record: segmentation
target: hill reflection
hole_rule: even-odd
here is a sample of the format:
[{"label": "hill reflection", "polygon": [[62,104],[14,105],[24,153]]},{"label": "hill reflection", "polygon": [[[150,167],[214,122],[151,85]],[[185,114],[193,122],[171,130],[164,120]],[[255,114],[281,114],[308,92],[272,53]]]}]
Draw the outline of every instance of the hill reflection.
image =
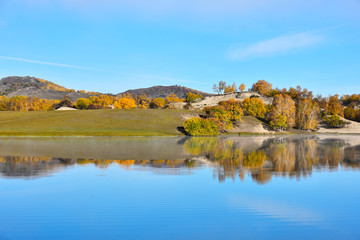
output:
[{"label": "hill reflection", "polygon": [[[82,158],[80,154],[76,154],[72,157],[62,158],[49,157],[11,156],[0,157],[0,172],[3,177],[30,178],[46,176],[73,166],[82,166],[91,165],[101,168],[117,165],[127,170],[141,170],[164,174],[192,174],[194,169],[206,167],[213,169],[216,178],[221,182],[238,178],[243,180],[247,174],[256,182],[262,184],[269,182],[273,177],[280,176],[300,179],[309,175],[315,170],[322,171],[335,170],[340,167],[345,168],[360,168],[360,145],[356,145],[355,138],[333,137],[305,136],[301,137],[205,137],[173,139],[167,144],[166,157],[171,156],[171,159],[161,159],[161,152],[157,151],[154,155],[153,145],[145,141],[143,145],[137,140],[137,144],[142,152],[147,152],[147,148],[151,148],[148,155],[142,154],[134,159],[122,159],[122,156],[130,156],[125,147],[120,148],[124,154],[119,153],[118,159],[88,158]],[[26,154],[26,146],[22,152],[20,147],[19,153]],[[163,144],[167,140],[161,139],[159,143]],[[100,152],[96,155],[101,157],[101,147],[99,144]],[[148,141],[157,141],[153,138]],[[175,151],[169,151],[172,147]],[[131,147],[130,151],[135,151]],[[91,146],[95,145],[92,141]]]}]

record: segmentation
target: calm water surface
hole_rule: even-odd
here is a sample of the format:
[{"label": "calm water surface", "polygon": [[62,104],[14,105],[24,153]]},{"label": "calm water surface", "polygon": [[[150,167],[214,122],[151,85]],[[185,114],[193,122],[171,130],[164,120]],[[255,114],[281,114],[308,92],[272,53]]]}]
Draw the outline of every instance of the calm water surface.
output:
[{"label": "calm water surface", "polygon": [[16,138],[0,139],[0,239],[290,239],[360,239],[360,187],[360,136],[303,136],[299,137],[236,137],[196,138],[174,137],[124,138]]}]

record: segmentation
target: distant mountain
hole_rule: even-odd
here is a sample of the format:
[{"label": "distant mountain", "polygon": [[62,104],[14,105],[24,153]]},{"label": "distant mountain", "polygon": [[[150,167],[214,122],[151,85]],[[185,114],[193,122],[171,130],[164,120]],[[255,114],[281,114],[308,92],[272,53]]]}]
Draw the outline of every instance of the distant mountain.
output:
[{"label": "distant mountain", "polygon": [[[56,99],[60,100],[67,96],[70,100],[75,101],[79,98],[87,98],[94,95],[99,95],[100,93],[80,91],[76,91],[72,89],[67,88],[46,80],[34,77],[27,76],[23,77],[19,76],[8,76],[10,77],[5,77],[0,80],[0,95],[5,95],[9,97],[18,96],[37,97],[41,99]],[[147,88],[143,88],[128,90],[122,93],[116,94],[119,96],[125,93],[129,93],[135,96],[139,95],[144,94],[151,98],[156,97],[162,97],[164,98],[173,93],[180,98],[185,98],[186,94],[189,92],[200,94],[204,96],[208,96],[213,94],[207,93],[181,86],[177,85],[171,86],[155,86]]]},{"label": "distant mountain", "polygon": [[160,97],[164,98],[173,93],[178,97],[181,98],[185,98],[186,94],[190,92],[198,94],[203,94],[201,95],[206,96],[213,95],[208,93],[207,93],[196,90],[181,86],[177,85],[172,85],[174,86],[155,86],[147,88],[132,89],[118,94],[118,96],[124,94],[129,93],[135,96],[146,94],[149,98]]},{"label": "distant mountain", "polygon": [[93,94],[78,92],[72,89],[68,89],[52,82],[37,78],[27,76],[23,77],[15,76],[11,76],[0,79],[0,95],[5,95],[9,97],[16,96],[16,95],[21,96],[33,97],[36,96],[41,99],[62,99],[66,96],[70,98],[72,101],[76,101],[79,98],[87,98]]}]

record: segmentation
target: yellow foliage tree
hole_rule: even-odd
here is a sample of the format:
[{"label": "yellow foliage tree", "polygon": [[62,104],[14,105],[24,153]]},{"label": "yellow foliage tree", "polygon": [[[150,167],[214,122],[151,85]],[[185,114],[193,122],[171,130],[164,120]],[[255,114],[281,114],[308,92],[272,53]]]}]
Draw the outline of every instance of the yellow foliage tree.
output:
[{"label": "yellow foliage tree", "polygon": [[327,106],[327,109],[330,113],[344,117],[344,108],[340,102],[339,100],[339,96],[337,95],[333,95],[335,96],[330,96],[329,99]]},{"label": "yellow foliage tree", "polygon": [[225,87],[224,92],[225,93],[232,93],[236,92],[236,90],[237,88],[235,83],[231,84],[233,85],[229,85]]},{"label": "yellow foliage tree", "polygon": [[179,98],[173,93],[166,97],[166,103],[181,102],[185,101],[184,100],[184,99]]},{"label": "yellow foliage tree", "polygon": [[254,98],[245,98],[242,104],[242,106],[245,111],[247,115],[263,118],[266,112],[266,109],[264,104],[262,100],[256,97],[252,97]]},{"label": "yellow foliage tree", "polygon": [[318,125],[318,115],[320,110],[318,104],[311,101],[312,100],[307,99],[299,100],[299,101],[297,105],[296,120],[296,124],[299,129],[306,130],[315,130]]},{"label": "yellow foliage tree", "polygon": [[143,94],[141,95],[136,98],[136,102],[137,102],[139,108],[144,109],[148,109],[150,105],[151,99],[147,97],[147,95],[145,94]]},{"label": "yellow foliage tree", "polygon": [[153,98],[150,104],[150,108],[155,109],[163,108],[164,107],[166,103],[165,99],[161,98]]},{"label": "yellow foliage tree", "polygon": [[79,98],[76,103],[75,106],[76,108],[81,109],[87,109],[88,107],[91,103],[91,101],[89,99],[85,98]]},{"label": "yellow foliage tree", "polygon": [[295,116],[296,110],[295,103],[289,95],[285,94],[278,94],[274,97],[270,114],[270,120],[274,122],[280,119],[279,116],[281,116],[285,117],[286,124],[287,126],[285,127],[293,127],[295,124]]},{"label": "yellow foliage tree", "polygon": [[119,98],[118,100],[113,103],[115,104],[113,104],[116,109],[131,109],[136,108],[136,103],[134,99],[124,98]]}]

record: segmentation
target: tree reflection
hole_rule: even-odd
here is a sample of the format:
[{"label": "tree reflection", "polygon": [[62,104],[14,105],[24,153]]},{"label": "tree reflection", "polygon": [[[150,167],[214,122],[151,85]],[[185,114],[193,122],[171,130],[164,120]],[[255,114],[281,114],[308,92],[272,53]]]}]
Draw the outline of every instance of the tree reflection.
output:
[{"label": "tree reflection", "polygon": [[[224,181],[228,178],[235,179],[235,175],[239,177],[243,181],[246,173],[250,174],[253,180],[262,184],[270,181],[272,175],[288,177],[295,177],[299,179],[311,174],[313,168],[321,169],[326,168],[332,169],[337,167],[341,164],[347,166],[356,167],[360,167],[360,147],[348,147],[343,140],[335,139],[320,140],[317,136],[306,136],[304,137],[291,137],[273,138],[266,140],[257,150],[248,151],[238,145],[245,139],[238,139],[234,138],[230,140],[226,138],[190,138],[184,144],[184,148],[191,154],[204,156],[208,161],[217,163],[216,174],[220,182]],[[346,159],[344,153],[346,148]]]},{"label": "tree reflection", "polygon": [[251,142],[251,138],[223,137],[199,137],[187,138],[179,144],[183,145],[186,153],[191,155],[184,159],[173,160],[163,159],[154,159],[132,160],[73,158],[32,157],[14,156],[0,157],[0,172],[3,176],[12,177],[39,177],[56,172],[70,166],[76,165],[81,166],[86,165],[104,169],[111,165],[118,166],[126,170],[141,169],[146,171],[160,169],[166,174],[178,174],[182,169],[187,171],[206,165],[214,169],[214,175],[221,183],[229,179],[234,180],[238,178],[243,182],[248,175],[253,180],[260,184],[268,183],[275,176],[287,177],[300,179],[312,173],[312,169],[334,169],[340,167],[360,168],[360,146],[352,146],[337,138],[323,140],[315,136],[305,136],[303,137],[281,137],[256,139],[255,143]]}]

